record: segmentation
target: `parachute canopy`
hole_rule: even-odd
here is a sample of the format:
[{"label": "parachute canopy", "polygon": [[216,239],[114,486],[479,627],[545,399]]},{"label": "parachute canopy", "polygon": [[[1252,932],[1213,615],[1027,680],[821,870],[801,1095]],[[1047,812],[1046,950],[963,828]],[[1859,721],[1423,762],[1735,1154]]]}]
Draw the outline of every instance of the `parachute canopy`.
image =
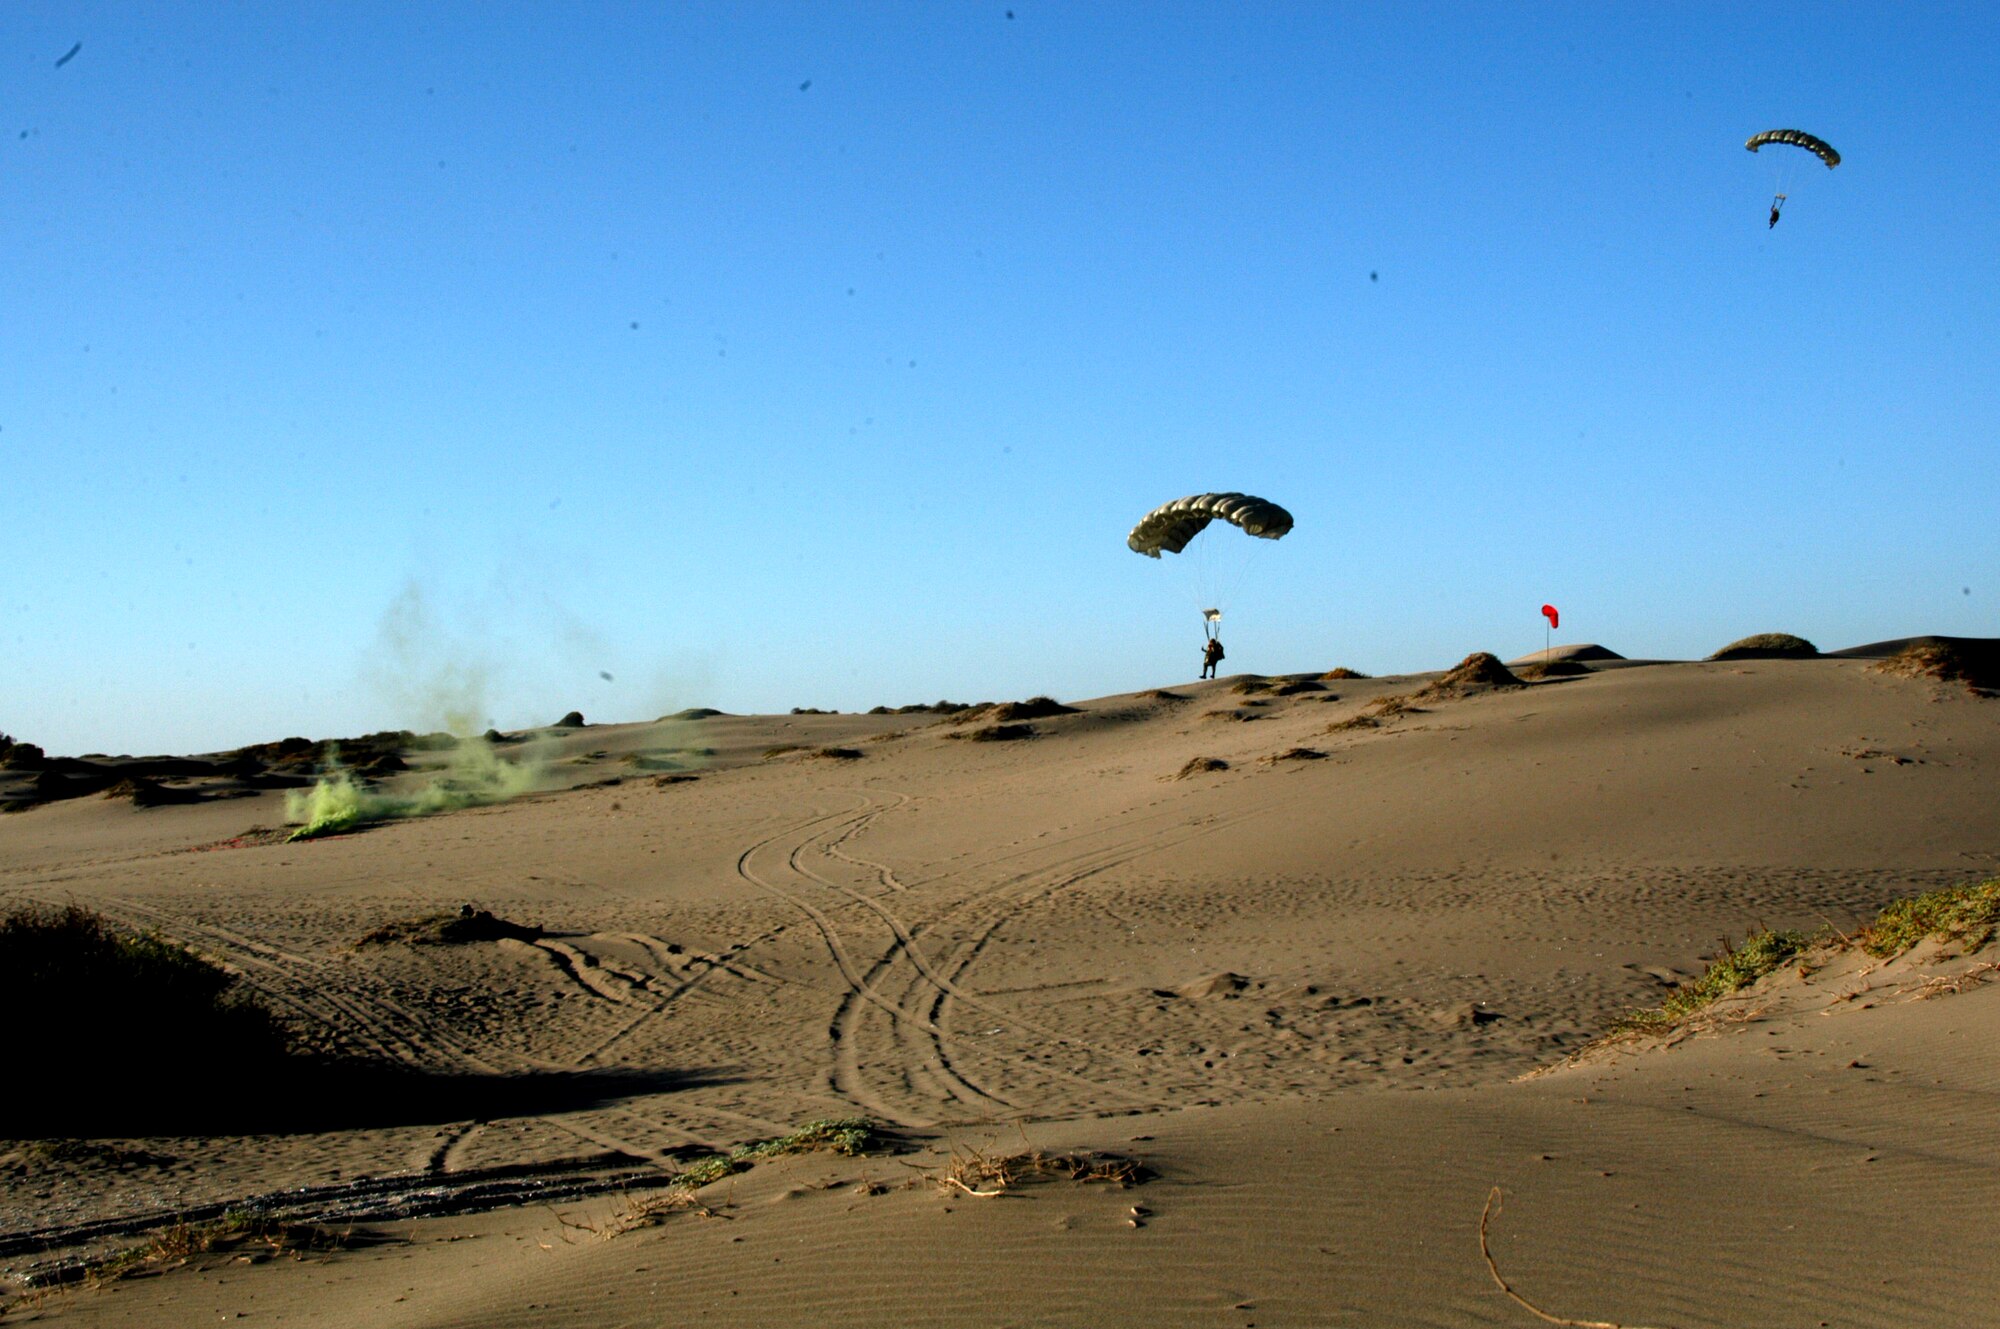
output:
[{"label": "parachute canopy", "polygon": [[1818,156],[1830,170],[1841,163],[1840,154],[1826,142],[1806,132],[1795,129],[1779,129],[1758,133],[1746,141],[1746,148],[1754,153],[1767,144],[1787,144],[1799,147]]},{"label": "parachute canopy", "polygon": [[1264,499],[1233,492],[1201,494],[1174,500],[1148,513],[1128,535],[1128,546],[1135,552],[1157,559],[1163,551],[1177,554],[1213,520],[1220,519],[1238,527],[1250,535],[1275,541],[1293,529],[1293,517],[1284,509]]}]

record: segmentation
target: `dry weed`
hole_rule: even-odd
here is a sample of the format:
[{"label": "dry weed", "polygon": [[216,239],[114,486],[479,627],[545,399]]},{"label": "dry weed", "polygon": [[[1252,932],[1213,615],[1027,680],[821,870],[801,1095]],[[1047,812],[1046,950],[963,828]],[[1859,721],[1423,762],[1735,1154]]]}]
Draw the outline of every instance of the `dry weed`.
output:
[{"label": "dry weed", "polygon": [[1491,1254],[1488,1242],[1488,1231],[1491,1218],[1499,1213],[1503,1199],[1501,1189],[1495,1185],[1489,1193],[1479,1222],[1479,1248],[1492,1279],[1506,1296],[1544,1322],[1573,1329],[1649,1329],[1645,1326],[1629,1325],[1610,1321],[1577,1319],[1554,1315],[1539,1308],[1513,1289],[1501,1274]]},{"label": "dry weed", "polygon": [[1928,977],[1919,982],[1896,989],[1897,995],[1913,995],[1916,1000],[1928,1000],[1951,995],[1957,995],[1983,985],[2000,973],[2000,962],[1987,961],[1957,974]]},{"label": "dry weed", "polygon": [[1123,1187],[1144,1184],[1153,1174],[1135,1160],[1120,1155],[1087,1151],[1072,1153],[1050,1153],[1034,1147],[1005,1156],[993,1151],[954,1146],[948,1164],[925,1177],[942,1193],[993,1199],[1034,1180],[1064,1180],[1079,1184],[1108,1183]]}]

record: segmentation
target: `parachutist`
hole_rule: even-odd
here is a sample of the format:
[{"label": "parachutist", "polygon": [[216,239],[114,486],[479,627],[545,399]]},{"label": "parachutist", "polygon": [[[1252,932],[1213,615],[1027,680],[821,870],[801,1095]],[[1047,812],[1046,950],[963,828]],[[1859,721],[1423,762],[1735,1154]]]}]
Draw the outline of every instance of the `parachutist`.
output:
[{"label": "parachutist", "polygon": [[1205,642],[1201,678],[1206,679],[1217,677],[1217,666],[1226,654],[1218,637],[1208,637]]},{"label": "parachutist", "polygon": [[1786,201],[1786,195],[1780,194],[1775,196],[1770,212],[1767,229],[1774,228],[1780,218],[1782,204]]}]

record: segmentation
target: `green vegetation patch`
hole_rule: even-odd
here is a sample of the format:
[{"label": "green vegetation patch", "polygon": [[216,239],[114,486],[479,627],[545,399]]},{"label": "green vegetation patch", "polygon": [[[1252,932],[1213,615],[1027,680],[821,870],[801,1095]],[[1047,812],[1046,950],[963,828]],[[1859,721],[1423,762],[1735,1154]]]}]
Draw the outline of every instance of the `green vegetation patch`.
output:
[{"label": "green vegetation patch", "polygon": [[762,1142],[737,1147],[726,1154],[716,1154],[693,1160],[672,1179],[675,1187],[698,1188],[750,1168],[757,1163],[792,1154],[827,1152],[858,1157],[880,1147],[883,1142],[874,1124],[866,1118],[815,1119],[789,1135]]},{"label": "green vegetation patch", "polygon": [[1884,908],[1862,935],[1862,944],[1870,954],[1885,958],[1896,956],[1927,939],[1960,943],[1967,954],[1981,949],[1991,938],[2000,921],[2000,877],[1978,883],[1949,887],[1894,902]]},{"label": "green vegetation patch", "polygon": [[1740,946],[1728,949],[1702,974],[1677,988],[1660,1007],[1632,1012],[1612,1026],[1613,1033],[1667,1033],[1718,1000],[1739,991],[1801,955],[1814,943],[1805,932],[1766,930],[1749,936]]}]

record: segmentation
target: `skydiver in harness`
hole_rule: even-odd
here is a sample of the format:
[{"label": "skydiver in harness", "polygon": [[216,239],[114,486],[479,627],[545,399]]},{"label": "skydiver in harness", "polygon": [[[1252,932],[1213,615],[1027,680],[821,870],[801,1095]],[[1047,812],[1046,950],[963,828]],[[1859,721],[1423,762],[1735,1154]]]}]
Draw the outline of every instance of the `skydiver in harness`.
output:
[{"label": "skydiver in harness", "polygon": [[1204,632],[1205,640],[1201,678],[1205,679],[1217,677],[1217,666],[1226,654],[1219,640],[1219,614],[1216,610],[1204,611]]},{"label": "skydiver in harness", "polygon": [[1781,193],[1775,196],[1771,207],[1767,229],[1774,228],[1780,218],[1781,208],[1788,196]]}]

